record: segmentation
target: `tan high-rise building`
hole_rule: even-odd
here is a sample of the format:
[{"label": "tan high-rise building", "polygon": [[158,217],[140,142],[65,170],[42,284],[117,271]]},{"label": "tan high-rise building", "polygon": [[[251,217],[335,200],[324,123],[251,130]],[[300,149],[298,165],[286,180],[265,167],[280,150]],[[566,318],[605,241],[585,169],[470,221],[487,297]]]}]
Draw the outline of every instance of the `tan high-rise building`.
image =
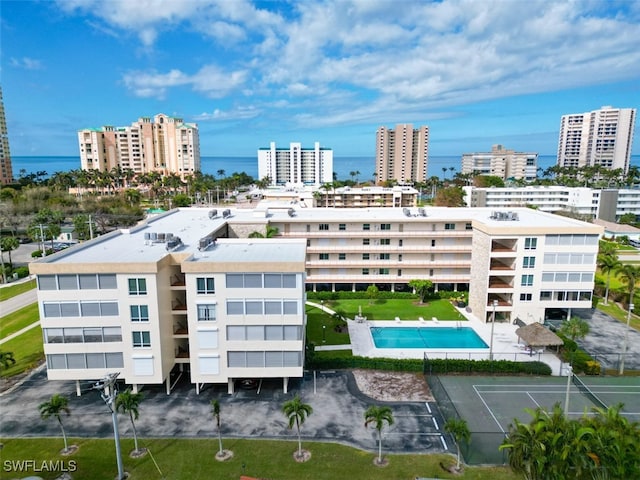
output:
[{"label": "tan high-rise building", "polygon": [[466,153],[462,155],[462,167],[461,172],[465,174],[498,176],[504,180],[511,178],[518,179],[523,179],[528,181],[535,180],[537,175],[537,163],[538,153],[515,152],[514,150],[506,149],[501,145],[493,145],[491,152],[481,153]]},{"label": "tan high-rise building", "polygon": [[13,179],[12,171],[12,167],[7,128],[2,94],[2,90],[0,87],[0,184],[6,185],[7,184],[12,183]]},{"label": "tan high-rise building", "polygon": [[428,151],[429,129],[426,125],[414,129],[412,124],[401,124],[392,129],[381,127],[376,132],[376,169],[377,181],[395,180],[401,184],[426,181],[428,164]]},{"label": "tan high-rise building", "polygon": [[630,162],[636,113],[636,109],[628,108],[614,108],[610,106],[605,106],[598,110],[579,114],[571,114],[562,116],[560,130],[557,160],[557,164],[562,167],[579,167],[599,165],[608,169],[622,169],[626,175]]},{"label": "tan high-rise building", "polygon": [[172,117],[159,113],[152,119],[144,116],[127,127],[104,126],[96,129],[83,129],[78,132],[78,136],[82,169],[108,171],[119,166],[122,170],[130,169],[139,174],[155,171],[163,174],[176,173],[182,176],[201,170],[198,128],[196,124],[186,123],[180,118]]}]

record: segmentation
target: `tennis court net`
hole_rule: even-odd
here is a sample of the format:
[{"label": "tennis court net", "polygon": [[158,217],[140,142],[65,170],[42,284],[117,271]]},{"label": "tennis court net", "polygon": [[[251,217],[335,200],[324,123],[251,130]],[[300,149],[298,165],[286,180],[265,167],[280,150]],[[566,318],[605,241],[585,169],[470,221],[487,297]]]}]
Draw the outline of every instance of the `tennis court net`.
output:
[{"label": "tennis court net", "polygon": [[596,394],[583,383],[578,376],[572,374],[572,379],[573,383],[580,392],[591,400],[595,404],[603,409],[607,409],[608,407]]}]

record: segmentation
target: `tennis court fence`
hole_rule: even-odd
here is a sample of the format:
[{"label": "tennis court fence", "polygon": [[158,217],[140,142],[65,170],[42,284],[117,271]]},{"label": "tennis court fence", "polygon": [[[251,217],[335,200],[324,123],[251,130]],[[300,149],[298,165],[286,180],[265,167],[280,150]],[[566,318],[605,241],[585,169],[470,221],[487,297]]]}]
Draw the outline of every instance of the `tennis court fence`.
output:
[{"label": "tennis court fence", "polygon": [[[499,465],[506,464],[508,460],[506,451],[500,451],[499,447],[507,436],[501,432],[493,432],[471,431],[470,441],[460,444],[461,453],[466,463],[470,465]],[[432,393],[445,420],[456,419],[464,419],[459,413],[449,395],[437,375],[426,375],[426,379]],[[449,438],[448,441],[453,443],[453,438]]]}]

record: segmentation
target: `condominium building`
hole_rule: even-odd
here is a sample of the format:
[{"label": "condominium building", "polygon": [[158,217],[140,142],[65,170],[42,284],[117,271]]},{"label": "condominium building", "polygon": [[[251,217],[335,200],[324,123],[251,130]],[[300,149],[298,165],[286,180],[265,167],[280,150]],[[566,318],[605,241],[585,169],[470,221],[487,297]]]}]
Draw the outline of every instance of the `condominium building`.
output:
[{"label": "condominium building", "polygon": [[258,174],[260,179],[269,178],[272,186],[280,185],[297,186],[312,185],[319,186],[333,181],[333,152],[331,148],[320,147],[319,141],[315,143],[313,148],[303,148],[301,143],[290,143],[289,148],[276,148],[275,142],[271,142],[269,148],[259,148],[258,153]]},{"label": "condominium building", "polygon": [[545,186],[507,187],[497,187],[481,188],[468,186],[464,188],[466,204],[471,207],[487,207],[495,209],[505,209],[529,206],[547,212],[570,212],[584,217],[600,219],[611,222],[617,222],[623,215],[631,213],[640,218],[640,189],[595,189],[584,187]]},{"label": "condominium building", "polygon": [[[129,385],[166,383],[167,393],[179,373],[188,374],[197,391],[202,383],[226,383],[232,393],[235,380],[250,378],[282,378],[285,389],[289,378],[302,376],[304,350],[305,290],[365,290],[372,283],[382,290],[410,290],[408,283],[414,279],[430,279],[437,289],[469,290],[469,307],[475,316],[487,322],[495,312],[498,321],[540,322],[551,309],[590,308],[599,238],[603,227],[529,209],[516,209],[501,212],[483,208],[299,208],[241,209],[218,212],[195,208],[173,210],[133,228],[120,230],[30,263],[31,272],[37,276],[39,307],[49,379],[81,381],[100,378],[115,369]],[[277,236],[270,239],[248,239],[253,231],[265,232],[267,226],[277,228]]]},{"label": "condominium building", "polygon": [[377,186],[355,187],[333,187],[327,184],[326,188],[316,187],[268,189],[261,193],[262,197],[260,206],[270,207],[277,203],[288,205],[298,205],[303,208],[308,207],[357,208],[370,207],[410,207],[417,206],[419,192],[415,188],[408,186],[381,187]]},{"label": "condominium building", "polygon": [[1,86],[0,89],[0,184],[5,185],[13,182],[12,166],[9,143],[4,106]]},{"label": "condominium building", "polygon": [[581,167],[598,165],[610,169],[622,169],[626,174],[629,168],[636,115],[636,109],[628,108],[614,108],[610,106],[604,106],[600,109],[585,113],[564,115],[561,120],[557,159],[557,165],[564,167]]},{"label": "condominium building", "polygon": [[186,123],[180,118],[172,117],[162,114],[151,117],[142,117],[127,127],[104,126],[100,128],[91,128],[80,130],[78,136],[81,164],[83,170],[109,171],[115,168],[126,170],[130,169],[137,174],[156,172],[163,174],[175,173],[184,176],[201,170],[198,128],[196,124]]},{"label": "condominium building", "polygon": [[505,149],[502,145],[493,145],[491,152],[481,153],[466,153],[462,155],[462,164],[461,173],[465,174],[498,176],[504,180],[512,178],[517,179],[523,179],[528,181],[535,180],[537,176],[537,165],[538,153],[515,152],[514,150]]},{"label": "condominium building", "polygon": [[393,179],[401,184],[416,182],[425,182],[427,177],[428,159],[429,127],[423,126],[414,129],[412,124],[399,124],[393,129],[381,127],[376,132],[376,159],[375,170],[378,182],[382,182]]}]

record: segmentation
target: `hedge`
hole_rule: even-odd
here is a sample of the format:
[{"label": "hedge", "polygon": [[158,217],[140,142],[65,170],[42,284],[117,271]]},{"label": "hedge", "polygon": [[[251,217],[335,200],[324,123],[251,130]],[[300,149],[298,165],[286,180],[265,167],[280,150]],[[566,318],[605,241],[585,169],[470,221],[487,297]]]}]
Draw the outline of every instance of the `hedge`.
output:
[{"label": "hedge", "polygon": [[[364,299],[369,298],[364,291],[315,291],[317,292],[309,291],[306,294],[308,300],[322,300],[327,301],[343,299]],[[468,299],[468,292],[460,291],[443,291],[433,292],[426,298],[431,299],[448,299],[452,298],[464,300]],[[377,291],[376,298],[381,299],[418,299],[419,295],[408,292]]]},{"label": "hedge", "polygon": [[320,356],[316,354],[307,359],[307,368],[319,370],[334,369],[355,369],[353,368],[413,372],[425,372],[425,367],[429,370],[425,373],[439,374],[454,373],[497,374],[501,373],[508,374],[551,375],[551,367],[544,363],[536,361],[528,362],[516,362],[505,360],[492,361],[488,360],[444,359],[429,359],[427,365],[420,359],[369,358],[356,356],[339,358],[328,355]]}]

